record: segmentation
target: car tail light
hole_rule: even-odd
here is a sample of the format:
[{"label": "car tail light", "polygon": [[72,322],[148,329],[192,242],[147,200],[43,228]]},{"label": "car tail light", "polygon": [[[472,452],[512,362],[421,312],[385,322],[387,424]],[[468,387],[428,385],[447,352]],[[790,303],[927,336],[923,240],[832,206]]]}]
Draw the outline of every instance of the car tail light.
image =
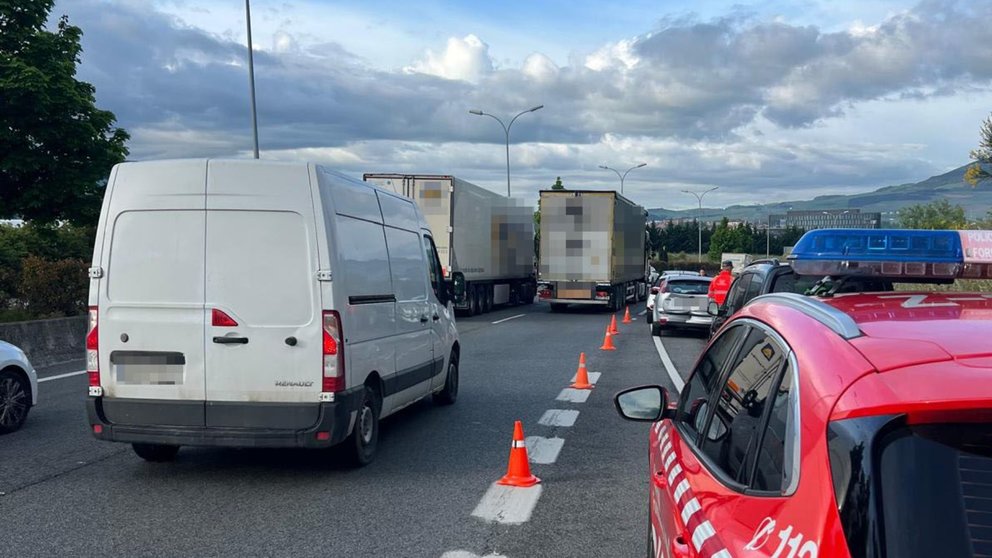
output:
[{"label": "car tail light", "polygon": [[552,290],[551,286],[546,284],[541,284],[543,285],[538,285],[538,296],[543,299],[552,298]]},{"label": "car tail light", "polygon": [[95,394],[93,388],[100,388],[99,347],[98,320],[99,322],[98,307],[89,307],[88,316],[88,328],[85,341],[88,382],[91,394]]},{"label": "car tail light", "polygon": [[212,326],[217,327],[236,327],[240,324],[223,311],[215,308],[216,309],[212,309]]},{"label": "car tail light", "polygon": [[322,334],[323,356],[322,392],[329,393],[340,391],[344,389],[344,349],[341,322],[339,313],[335,311],[323,311],[323,330]]}]

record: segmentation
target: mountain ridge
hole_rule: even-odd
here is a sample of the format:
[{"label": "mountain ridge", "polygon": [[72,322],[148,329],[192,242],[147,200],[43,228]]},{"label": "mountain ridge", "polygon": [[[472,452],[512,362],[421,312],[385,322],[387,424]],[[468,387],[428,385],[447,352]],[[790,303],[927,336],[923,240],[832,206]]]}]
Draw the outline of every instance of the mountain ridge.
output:
[{"label": "mountain ridge", "polygon": [[931,202],[945,197],[953,204],[961,205],[969,218],[983,217],[992,207],[992,184],[984,183],[974,187],[964,181],[964,173],[970,163],[941,174],[932,176],[919,182],[885,186],[870,191],[853,194],[828,194],[817,196],[809,200],[796,200],[753,205],[733,205],[721,209],[704,207],[701,213],[698,209],[672,210],[661,208],[649,208],[649,219],[656,220],[695,218],[698,214],[703,221],[719,220],[725,216],[731,220],[746,220],[759,223],[765,221],[769,214],[784,213],[789,210],[858,209],[865,212],[875,211],[883,213],[883,224],[895,220],[895,212],[911,205]]}]

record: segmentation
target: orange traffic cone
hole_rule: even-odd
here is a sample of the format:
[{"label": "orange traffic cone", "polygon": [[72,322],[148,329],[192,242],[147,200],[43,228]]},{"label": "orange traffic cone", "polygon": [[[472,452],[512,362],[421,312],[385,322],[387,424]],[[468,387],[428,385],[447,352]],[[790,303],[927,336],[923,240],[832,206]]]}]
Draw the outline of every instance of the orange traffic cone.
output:
[{"label": "orange traffic cone", "polygon": [[580,352],[580,359],[577,371],[573,382],[570,387],[574,389],[581,389],[586,390],[591,389],[594,387],[589,381],[585,360],[585,354]]},{"label": "orange traffic cone", "polygon": [[625,314],[623,318],[622,323],[627,324],[633,323],[632,322],[630,314],[629,307],[628,305],[625,309]]},{"label": "orange traffic cone", "polygon": [[600,347],[601,350],[610,351],[615,351],[616,349],[613,343],[612,339],[612,335],[608,327],[604,338],[603,346]]},{"label": "orange traffic cone", "polygon": [[520,487],[529,487],[539,483],[540,479],[533,475],[530,470],[524,435],[521,421],[515,421],[513,438],[507,472],[496,484]]},{"label": "orange traffic cone", "polygon": [[612,315],[610,324],[609,329],[611,335],[618,335],[619,333],[615,314],[613,315]]}]

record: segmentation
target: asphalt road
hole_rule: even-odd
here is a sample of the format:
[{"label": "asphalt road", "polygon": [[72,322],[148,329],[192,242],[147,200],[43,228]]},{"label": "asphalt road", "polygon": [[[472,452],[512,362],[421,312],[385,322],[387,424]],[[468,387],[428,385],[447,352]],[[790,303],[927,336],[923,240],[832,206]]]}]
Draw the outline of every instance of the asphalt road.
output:
[{"label": "asphalt road", "polygon": [[[174,556],[295,555],[461,558],[494,554],[510,557],[641,557],[647,533],[647,424],[621,421],[613,410],[612,394],[627,386],[657,382],[675,391],[642,317],[621,328],[616,352],[598,351],[609,314],[583,308],[556,315],[538,303],[458,320],[463,347],[459,401],[449,408],[422,402],[383,422],[377,461],[362,469],[346,469],[333,452],[183,448],[174,464],[149,464],[136,457],[127,445],[98,442],[89,435],[84,412],[85,374],[41,383],[40,400],[22,431],[0,438],[0,528],[5,556],[87,555]],[[526,435],[565,440],[554,464],[532,464],[532,471],[542,479],[540,495],[527,522],[510,526],[471,516],[491,484],[505,472],[514,420],[523,420]],[[580,350],[587,353],[589,371],[602,373],[586,403],[555,401],[574,373]],[[662,341],[679,373],[687,375],[706,338],[668,335]],[[579,411],[573,427],[538,424],[548,409]],[[82,367],[77,363],[41,372],[48,377]]]}]

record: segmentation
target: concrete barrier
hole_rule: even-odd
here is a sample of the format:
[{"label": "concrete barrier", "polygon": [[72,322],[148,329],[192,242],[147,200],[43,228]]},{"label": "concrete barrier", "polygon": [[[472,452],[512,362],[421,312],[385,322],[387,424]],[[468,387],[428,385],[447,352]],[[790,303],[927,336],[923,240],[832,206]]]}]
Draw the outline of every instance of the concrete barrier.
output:
[{"label": "concrete barrier", "polygon": [[26,353],[33,366],[37,368],[67,361],[85,359],[85,338],[87,323],[86,315],[66,318],[6,323],[0,323],[0,340],[16,345]]}]

